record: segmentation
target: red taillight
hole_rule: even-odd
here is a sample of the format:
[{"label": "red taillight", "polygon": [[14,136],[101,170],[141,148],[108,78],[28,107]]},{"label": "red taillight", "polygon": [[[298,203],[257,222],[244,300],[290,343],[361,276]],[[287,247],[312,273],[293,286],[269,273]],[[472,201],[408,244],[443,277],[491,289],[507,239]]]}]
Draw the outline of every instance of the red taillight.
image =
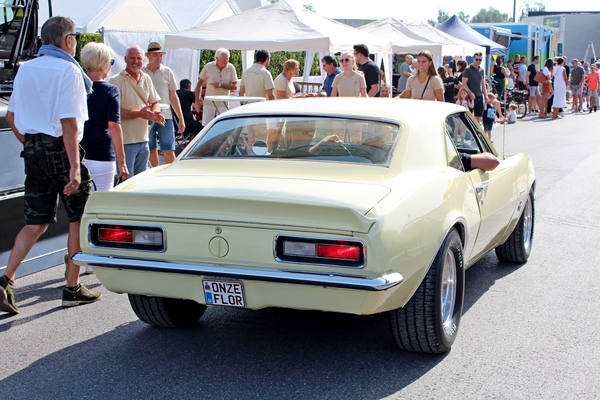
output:
[{"label": "red taillight", "polygon": [[339,245],[333,245],[317,244],[317,256],[322,257],[335,259],[352,260],[358,260],[360,256],[360,251],[359,247],[355,246]]},{"label": "red taillight", "polygon": [[134,233],[132,230],[120,229],[112,229],[102,228],[98,230],[98,239],[101,241],[113,242],[128,243],[134,243]]}]

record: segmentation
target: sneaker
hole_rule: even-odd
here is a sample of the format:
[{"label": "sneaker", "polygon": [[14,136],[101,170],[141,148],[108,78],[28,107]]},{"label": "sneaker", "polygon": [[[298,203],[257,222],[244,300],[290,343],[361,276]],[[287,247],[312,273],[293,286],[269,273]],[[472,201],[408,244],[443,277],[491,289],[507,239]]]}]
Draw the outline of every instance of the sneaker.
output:
[{"label": "sneaker", "polygon": [[63,290],[62,303],[62,307],[69,307],[81,305],[95,302],[101,299],[102,295],[99,291],[95,290],[91,290],[87,288],[84,284],[80,284],[78,290],[72,291],[66,288]]},{"label": "sneaker", "polygon": [[530,116],[534,116],[537,114],[533,111],[531,111],[527,114]]},{"label": "sneaker", "polygon": [[13,285],[8,282],[8,279],[5,275],[0,278],[0,310],[7,312],[11,314],[18,314],[19,310],[16,304],[14,293],[14,289]]}]

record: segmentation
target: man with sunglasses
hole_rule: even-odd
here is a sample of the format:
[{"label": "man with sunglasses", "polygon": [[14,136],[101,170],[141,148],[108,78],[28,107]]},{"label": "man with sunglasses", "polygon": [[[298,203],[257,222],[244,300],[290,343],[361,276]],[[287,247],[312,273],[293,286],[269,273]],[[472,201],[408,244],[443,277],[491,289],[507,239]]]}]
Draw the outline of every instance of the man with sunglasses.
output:
[{"label": "man with sunglasses", "polygon": [[462,82],[463,86],[467,87],[474,102],[474,106],[473,113],[477,120],[481,123],[485,106],[488,102],[487,89],[485,83],[485,75],[484,71],[481,67],[483,56],[481,52],[476,52],[473,57],[473,62],[463,73]]},{"label": "man with sunglasses", "polygon": [[90,177],[79,148],[79,143],[83,135],[83,126],[88,117],[86,95],[91,93],[92,83],[74,59],[78,35],[72,20],[62,17],[53,17],[44,23],[41,31],[42,47],[36,59],[21,65],[15,80],[6,118],[16,137],[24,145],[22,154],[26,171],[24,200],[25,220],[26,224],[17,235],[4,275],[0,279],[0,310],[13,314],[19,313],[14,294],[14,282],[18,268],[38,239],[56,219],[58,196],[64,204],[69,223],[67,244],[68,252],[66,284],[62,294],[62,307],[74,306],[94,302],[102,298],[99,291],[87,289],[79,280],[80,268],[71,261],[70,257],[80,250],[80,221],[91,190]]}]

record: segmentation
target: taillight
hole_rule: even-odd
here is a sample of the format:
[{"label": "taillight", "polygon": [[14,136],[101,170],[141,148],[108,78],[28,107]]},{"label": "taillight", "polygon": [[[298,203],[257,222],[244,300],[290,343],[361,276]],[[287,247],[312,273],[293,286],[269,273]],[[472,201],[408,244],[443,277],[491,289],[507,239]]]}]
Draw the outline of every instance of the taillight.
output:
[{"label": "taillight", "polygon": [[95,247],[104,247],[125,249],[153,251],[164,251],[166,247],[165,244],[164,229],[160,227],[125,226],[102,224],[90,224],[90,244]]},{"label": "taillight", "polygon": [[338,259],[354,260],[358,260],[360,255],[360,249],[358,246],[338,245],[321,245],[321,244],[317,246],[317,256],[322,257]]},{"label": "taillight", "polygon": [[277,236],[275,244],[275,253],[277,261],[304,263],[322,264],[349,267],[363,267],[365,262],[365,248],[363,242],[344,240],[318,239],[294,237]]}]

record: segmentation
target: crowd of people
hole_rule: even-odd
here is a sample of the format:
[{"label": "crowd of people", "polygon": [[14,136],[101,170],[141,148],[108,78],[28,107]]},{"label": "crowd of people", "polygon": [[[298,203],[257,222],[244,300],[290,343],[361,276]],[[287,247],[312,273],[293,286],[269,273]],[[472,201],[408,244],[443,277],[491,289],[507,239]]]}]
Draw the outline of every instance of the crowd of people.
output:
[{"label": "crowd of people", "polygon": [[[100,43],[87,43],[80,52],[83,70],[74,58],[78,38],[73,21],[63,17],[53,17],[44,23],[41,31],[42,45],[37,58],[21,66],[15,82],[6,118],[16,137],[24,146],[23,156],[26,170],[25,193],[24,197],[26,225],[18,234],[4,274],[0,279],[0,310],[14,314],[19,312],[14,296],[14,281],[18,267],[39,238],[56,219],[58,197],[64,203],[69,221],[68,252],[65,258],[66,286],[63,291],[62,304],[67,307],[94,302],[101,298],[101,292],[87,288],[79,282],[80,268],[70,259],[79,249],[79,227],[85,204],[92,191],[108,191],[117,183],[159,164],[159,146],[166,164],[175,160],[176,134],[196,134],[219,114],[229,108],[227,100],[211,102],[205,101],[205,96],[227,96],[238,90],[238,77],[228,49],[217,49],[214,60],[203,67],[194,91],[190,79],[181,79],[178,90],[173,71],[161,63],[165,52],[159,42],[151,42],[145,50],[136,45],[129,46],[124,54],[125,68],[107,80],[115,55],[109,47]],[[542,70],[538,71],[539,57],[535,57],[528,68],[524,56],[505,62],[498,58],[491,72],[496,83],[489,87],[482,65],[483,55],[475,52],[471,65],[459,58],[436,69],[431,53],[423,51],[415,56],[407,55],[401,65],[396,97],[455,103],[471,110],[489,136],[494,122],[515,123],[516,115],[512,106],[506,118],[500,112],[500,102],[509,86],[530,91],[530,110],[538,109],[540,119],[547,117],[547,109],[552,108],[552,118],[560,118],[569,90],[573,97],[572,112],[582,112],[585,98],[589,112],[596,111],[598,88],[598,64],[580,66],[577,60],[573,60],[572,68],[566,67],[566,58],[547,60]],[[368,46],[356,43],[351,51],[342,52],[340,58],[328,55],[319,60],[326,74],[319,96],[344,97],[392,97],[393,89],[385,80],[381,70],[369,57]],[[256,97],[274,100],[318,95],[302,92],[293,79],[299,75],[300,62],[293,59],[287,60],[280,75],[274,79],[269,71],[270,53],[264,49],[255,52],[254,64],[244,71],[239,82],[239,98]]]}]

